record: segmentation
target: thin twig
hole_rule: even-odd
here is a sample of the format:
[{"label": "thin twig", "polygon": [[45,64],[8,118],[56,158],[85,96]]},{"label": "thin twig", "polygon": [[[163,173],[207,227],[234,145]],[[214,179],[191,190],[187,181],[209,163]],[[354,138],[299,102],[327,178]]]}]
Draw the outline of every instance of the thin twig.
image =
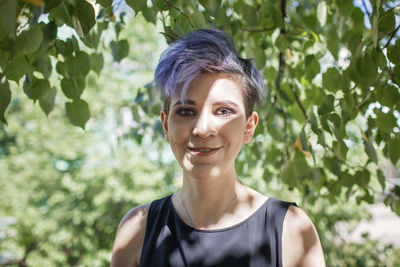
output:
[{"label": "thin twig", "polygon": [[309,121],[308,115],[306,113],[305,109],[300,101],[300,100],[296,91],[293,84],[291,83],[289,83],[289,85],[294,96],[297,103],[301,110],[303,114],[306,119],[306,121]]},{"label": "thin twig", "polygon": [[277,27],[273,26],[272,27],[260,29],[255,29],[241,28],[242,31],[246,31],[251,33],[266,32],[274,30]]},{"label": "thin twig", "polygon": [[186,14],[177,7],[172,4],[171,4],[169,0],[164,0],[164,1],[169,7],[174,9],[178,11],[181,15],[185,16],[188,21],[192,27],[192,28],[196,28],[195,27],[192,23],[188,15]]},{"label": "thin twig", "polygon": [[400,23],[397,27],[392,33],[388,41],[384,47],[382,48],[384,49],[389,45],[391,41],[394,37],[396,33],[399,29],[400,27]]},{"label": "thin twig", "polygon": [[[285,65],[285,57],[283,52],[281,51],[279,54],[279,65],[278,74],[277,78],[276,83],[277,88],[280,89],[280,86],[281,80],[283,76]],[[282,26],[280,30],[280,33],[283,35],[287,34],[286,33],[285,25],[286,9],[286,0],[281,0],[280,3],[281,10],[282,16]]]}]

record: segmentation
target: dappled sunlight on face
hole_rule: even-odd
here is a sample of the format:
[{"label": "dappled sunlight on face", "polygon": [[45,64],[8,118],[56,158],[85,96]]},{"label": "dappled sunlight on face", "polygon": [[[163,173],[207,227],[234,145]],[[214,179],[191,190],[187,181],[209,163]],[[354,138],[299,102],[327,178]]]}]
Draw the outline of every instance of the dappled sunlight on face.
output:
[{"label": "dappled sunlight on face", "polygon": [[172,150],[177,160],[183,169],[188,175],[202,179],[217,177],[221,175],[234,173],[234,163],[243,143],[245,143],[246,119],[244,101],[240,84],[231,76],[227,74],[212,74],[208,73],[201,75],[192,81],[185,97],[175,96],[171,101],[170,111],[168,117],[163,123],[166,130],[166,134]]}]

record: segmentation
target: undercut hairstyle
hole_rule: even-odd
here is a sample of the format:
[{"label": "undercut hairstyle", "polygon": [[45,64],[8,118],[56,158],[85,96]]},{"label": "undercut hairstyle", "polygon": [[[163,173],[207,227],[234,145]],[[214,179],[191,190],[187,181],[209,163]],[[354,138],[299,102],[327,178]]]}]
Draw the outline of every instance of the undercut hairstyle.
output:
[{"label": "undercut hairstyle", "polygon": [[156,87],[160,88],[164,99],[164,112],[169,113],[170,103],[172,97],[179,93],[183,100],[186,95],[187,91],[190,84],[196,77],[203,73],[222,73],[231,74],[233,78],[243,86],[242,90],[246,112],[247,119],[254,109],[254,105],[262,99],[263,92],[267,89],[260,73],[250,60],[241,58],[237,55],[232,38],[229,34],[223,31],[215,29],[200,29],[189,33],[182,38],[171,43],[161,56],[155,72],[155,76],[154,80]]}]

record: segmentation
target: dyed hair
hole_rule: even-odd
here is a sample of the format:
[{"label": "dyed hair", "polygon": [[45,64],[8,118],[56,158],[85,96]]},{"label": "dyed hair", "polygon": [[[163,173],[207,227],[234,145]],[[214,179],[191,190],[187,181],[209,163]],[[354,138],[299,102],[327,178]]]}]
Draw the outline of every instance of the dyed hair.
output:
[{"label": "dyed hair", "polygon": [[161,56],[155,72],[155,77],[154,81],[156,86],[161,89],[164,100],[164,110],[168,115],[171,98],[180,91],[182,99],[186,94],[190,83],[198,76],[203,73],[224,73],[231,74],[237,81],[241,82],[243,87],[242,92],[245,100],[246,116],[249,117],[254,109],[254,105],[262,99],[262,91],[266,89],[262,76],[249,59],[240,58],[237,54],[231,36],[227,33],[220,30],[212,29],[199,29],[186,35],[181,39],[171,43]]}]

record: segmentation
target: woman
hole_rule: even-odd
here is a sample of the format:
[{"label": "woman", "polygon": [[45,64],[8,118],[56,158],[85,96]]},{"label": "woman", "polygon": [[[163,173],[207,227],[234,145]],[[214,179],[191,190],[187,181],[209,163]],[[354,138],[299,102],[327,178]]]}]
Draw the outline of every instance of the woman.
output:
[{"label": "woman", "polygon": [[314,227],[307,215],[294,204],[267,197],[240,183],[235,170],[235,162],[242,145],[250,142],[258,122],[258,114],[253,110],[255,103],[261,99],[261,91],[265,86],[260,74],[250,61],[237,57],[230,35],[218,30],[200,29],[189,34],[182,39],[172,43],[162,56],[155,72],[155,83],[162,91],[165,102],[161,117],[165,136],[176,158],[183,170],[183,185],[181,191],[172,195],[132,209],[122,220],[117,233],[114,245],[111,266],[292,266],[325,266],[323,254],[319,239]]}]

